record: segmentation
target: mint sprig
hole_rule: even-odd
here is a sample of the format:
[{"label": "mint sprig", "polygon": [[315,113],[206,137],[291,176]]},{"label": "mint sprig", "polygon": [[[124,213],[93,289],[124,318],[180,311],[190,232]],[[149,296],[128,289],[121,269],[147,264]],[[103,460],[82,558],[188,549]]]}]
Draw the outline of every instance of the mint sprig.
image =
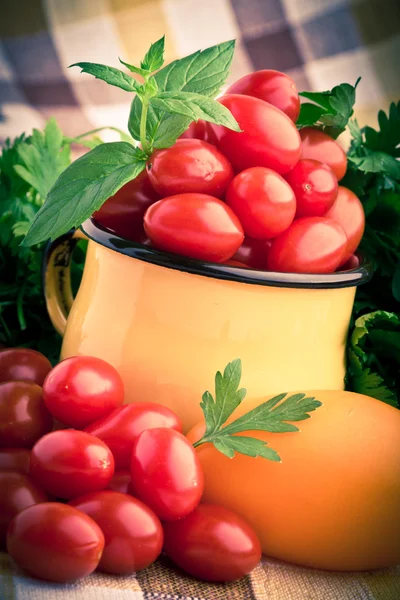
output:
[{"label": "mint sprig", "polygon": [[81,68],[81,72],[89,74],[111,85],[118,87],[123,90],[129,92],[136,92],[139,88],[140,84],[131,76],[116,68],[96,63],[81,62],[70,65],[72,67],[76,66]]}]

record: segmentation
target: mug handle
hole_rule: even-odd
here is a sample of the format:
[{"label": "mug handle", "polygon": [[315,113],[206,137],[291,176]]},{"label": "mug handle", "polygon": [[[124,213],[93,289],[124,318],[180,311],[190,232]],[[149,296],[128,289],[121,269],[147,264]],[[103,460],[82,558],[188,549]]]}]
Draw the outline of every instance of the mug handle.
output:
[{"label": "mug handle", "polygon": [[80,239],[88,239],[79,229],[73,230],[48,243],[44,251],[42,267],[42,277],[45,300],[48,313],[53,326],[60,335],[64,334],[66,327],[68,315],[71,309],[74,299],[71,286],[71,279],[70,270],[72,254],[75,247]]}]

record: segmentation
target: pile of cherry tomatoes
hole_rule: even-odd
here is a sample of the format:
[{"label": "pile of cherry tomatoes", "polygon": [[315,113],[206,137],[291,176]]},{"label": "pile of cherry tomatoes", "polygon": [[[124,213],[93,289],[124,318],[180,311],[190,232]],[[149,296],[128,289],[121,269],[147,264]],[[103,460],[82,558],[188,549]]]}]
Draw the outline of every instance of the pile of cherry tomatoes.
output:
[{"label": "pile of cherry tomatoes", "polygon": [[261,548],[255,532],[241,516],[221,506],[200,503],[203,490],[203,474],[195,450],[183,434],[179,417],[166,407],[152,403],[124,404],[124,389],[120,375],[110,364],[98,358],[83,356],[68,358],[53,368],[42,354],[28,349],[7,349],[0,352],[0,549],[5,547],[16,563],[32,575],[45,580],[61,582],[73,581],[96,570],[114,574],[131,574],[153,563],[163,550],[174,563],[193,576],[211,581],[232,581],[249,573],[261,559]]},{"label": "pile of cherry tomatoes", "polygon": [[145,171],[110,198],[94,216],[96,221],[118,235],[161,250],[201,260],[261,270],[303,273],[328,273],[357,266],[355,253],[363,235],[365,220],[362,204],[353,192],[338,184],[346,173],[347,157],[341,146],[324,132],[308,127],[298,131],[295,124],[300,111],[300,100],[293,81],[285,74],[270,70],[262,70],[248,75],[234,83],[218,101],[228,108],[236,119],[242,131],[238,132],[203,121],[194,122],[173,146],[155,151],[149,160]]}]

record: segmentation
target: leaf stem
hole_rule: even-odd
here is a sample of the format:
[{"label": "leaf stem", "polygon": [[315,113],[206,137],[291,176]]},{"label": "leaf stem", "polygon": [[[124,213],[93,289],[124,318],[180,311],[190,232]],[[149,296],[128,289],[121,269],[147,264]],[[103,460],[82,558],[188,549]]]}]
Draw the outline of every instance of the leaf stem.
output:
[{"label": "leaf stem", "polygon": [[149,145],[147,141],[146,133],[147,129],[147,117],[149,105],[149,100],[145,94],[142,98],[142,106],[140,126],[140,139],[143,151],[149,154],[150,149]]}]

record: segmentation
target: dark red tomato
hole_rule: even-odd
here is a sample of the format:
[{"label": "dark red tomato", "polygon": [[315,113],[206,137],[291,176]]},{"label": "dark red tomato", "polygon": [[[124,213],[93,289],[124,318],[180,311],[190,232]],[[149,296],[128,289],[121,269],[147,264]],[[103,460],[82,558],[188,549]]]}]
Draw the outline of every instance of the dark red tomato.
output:
[{"label": "dark red tomato", "polygon": [[332,219],[324,217],[305,217],[294,221],[285,232],[273,240],[267,256],[267,266],[270,271],[301,273],[331,273],[335,271],[341,262],[345,253],[347,245],[347,237],[342,227]]},{"label": "dark red tomato", "polygon": [[287,115],[275,107],[257,98],[236,94],[232,94],[220,97],[218,101],[229,109],[241,127],[242,132],[236,132],[219,125],[212,125],[218,140],[218,146],[238,172],[251,167],[264,167],[272,169],[280,174],[284,174],[294,167],[300,157],[301,147],[301,142],[299,134],[294,124]]},{"label": "dark red tomato", "polygon": [[101,439],[110,449],[114,457],[116,470],[130,469],[130,465],[133,446],[136,439],[144,430],[162,427],[172,428],[182,433],[182,423],[178,416],[168,408],[160,404],[143,402],[143,403],[138,402],[125,405],[116,409],[106,417],[91,424],[85,431]]},{"label": "dark red tomato", "polygon": [[233,257],[233,259],[243,263],[250,268],[260,270],[266,270],[267,253],[271,245],[271,240],[257,240],[246,236],[242,244]]},{"label": "dark red tomato", "polygon": [[114,475],[107,487],[107,489],[111,490],[125,494],[130,494],[130,488],[131,476],[130,471],[117,471]]},{"label": "dark red tomato", "polygon": [[106,201],[100,209],[93,214],[93,218],[100,224],[107,228],[119,236],[130,240],[139,241],[144,236],[143,219],[145,213],[148,207],[160,198],[159,194],[155,191],[150,182],[146,171],[143,171],[138,177],[124,185],[117,193]]},{"label": "dark red tomato", "polygon": [[136,496],[148,505],[162,520],[171,521],[185,517],[199,504],[203,492],[204,480],[200,463],[192,445],[182,434],[172,429],[162,428],[145,430],[137,439],[132,452],[131,467],[132,485]]},{"label": "dark red tomato", "polygon": [[296,201],[294,193],[289,184],[276,172],[264,167],[253,167],[243,171],[235,177],[229,186],[226,195],[226,201],[239,218],[246,235],[256,239],[269,239],[275,237],[287,229],[294,219],[296,208]]},{"label": "dark red tomato", "polygon": [[59,430],[48,434],[39,440],[33,448],[31,453],[30,472],[32,479],[50,494],[58,498],[69,499],[87,493],[104,489],[109,485],[114,473],[114,461],[111,451],[101,440],[85,432],[73,430]]},{"label": "dark red tomato", "polygon": [[55,418],[72,427],[83,428],[92,422],[107,415],[114,409],[122,404],[124,400],[124,385],[121,377],[114,367],[102,359],[89,356],[75,356],[64,360],[54,367],[45,380],[43,388],[43,398],[48,409]]},{"label": "dark red tomato", "polygon": [[300,129],[301,145],[301,159],[312,159],[317,160],[329,166],[337,177],[338,181],[344,177],[347,167],[347,158],[345,152],[338,143],[325,133],[310,127]]},{"label": "dark red tomato", "polygon": [[347,262],[339,266],[337,270],[344,271],[356,269],[360,266],[360,260],[358,256],[356,255],[352,255],[348,260]]},{"label": "dark red tomato", "polygon": [[220,200],[205,194],[182,194],[171,196],[156,203],[150,207],[146,213],[144,221],[146,232],[155,247],[162,250],[201,260],[216,262],[224,262],[232,257],[242,243],[244,236],[243,229],[239,220],[230,207]]},{"label": "dark red tomato", "polygon": [[24,474],[15,471],[3,470],[0,473],[0,548],[5,547],[7,529],[14,516],[23,510],[28,507],[48,500],[47,495]]},{"label": "dark red tomato", "polygon": [[255,97],[268,102],[283,112],[295,123],[297,119],[300,111],[300,102],[295,83],[290,77],[283,73],[275,70],[260,70],[244,76],[229,87],[226,94],[242,94]]},{"label": "dark red tomato", "polygon": [[19,381],[11,381],[9,382],[0,384],[0,448],[31,448],[36,441],[45,434],[51,431],[53,427],[53,420],[44,403],[42,395],[42,388],[38,385],[34,383]]},{"label": "dark red tomato", "polygon": [[0,350],[0,383],[10,381],[24,381],[36,383],[41,386],[45,378],[52,367],[51,363],[45,356],[38,352],[33,350],[22,348],[12,348]]},{"label": "dark red tomato", "polygon": [[246,520],[238,514],[222,506],[206,504],[200,504],[189,516],[178,521],[164,524],[164,549],[169,557],[181,568],[196,578],[209,581],[227,582],[239,579],[252,571],[261,560],[261,546],[256,534]]},{"label": "dark red tomato", "polygon": [[5,470],[16,471],[25,474],[29,473],[30,454],[29,450],[22,448],[9,448],[0,451],[0,470]]},{"label": "dark red tomato", "polygon": [[70,504],[89,516],[98,524],[104,534],[105,546],[98,568],[101,571],[114,574],[130,574],[145,568],[156,560],[161,551],[163,543],[163,531],[160,521],[153,511],[139,500],[128,495],[112,491],[103,491],[85,495],[70,502]]},{"label": "dark red tomato", "polygon": [[216,138],[214,133],[211,127],[209,122],[202,120],[192,122],[186,131],[181,135],[179,139],[198,139],[212,144],[216,144]]},{"label": "dark red tomato", "polygon": [[285,175],[285,178],[292,188],[296,197],[296,217],[319,216],[324,216],[332,206],[336,198],[338,189],[338,182],[336,177],[331,168],[327,165],[312,159],[301,159],[290,172]]},{"label": "dark red tomato", "polygon": [[326,215],[332,219],[342,227],[347,236],[348,240],[345,254],[340,264],[343,265],[347,262],[357,249],[363,235],[365,227],[365,215],[362,203],[352,191],[339,185],[337,197],[332,207]]},{"label": "dark red tomato", "polygon": [[171,147],[155,151],[147,163],[147,170],[150,181],[156,191],[163,197],[184,193],[199,193],[208,194],[220,198],[224,195],[226,189],[234,174],[232,167],[227,159],[217,148],[206,142],[196,139],[180,139]]},{"label": "dark red tomato", "polygon": [[104,546],[104,536],[98,525],[89,517],[75,508],[66,504],[47,502],[29,507],[14,518],[9,528],[7,538],[7,548],[9,553],[19,566],[26,570],[31,575],[48,581],[65,582],[73,581],[88,575],[95,570],[101,558]]}]

